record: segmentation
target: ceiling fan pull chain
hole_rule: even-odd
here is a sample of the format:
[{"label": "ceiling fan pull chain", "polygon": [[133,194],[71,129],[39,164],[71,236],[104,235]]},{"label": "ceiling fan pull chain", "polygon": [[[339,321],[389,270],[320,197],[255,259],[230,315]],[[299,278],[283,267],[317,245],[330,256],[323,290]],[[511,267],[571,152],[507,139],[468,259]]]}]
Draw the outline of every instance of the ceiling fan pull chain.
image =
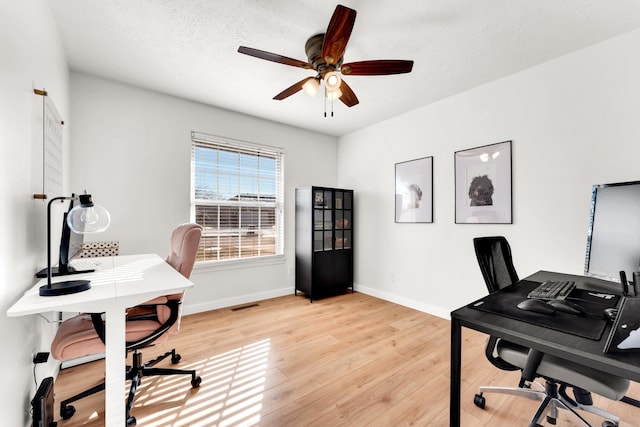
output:
[{"label": "ceiling fan pull chain", "polygon": [[327,91],[325,86],[324,101],[324,116],[326,119],[327,115]]}]

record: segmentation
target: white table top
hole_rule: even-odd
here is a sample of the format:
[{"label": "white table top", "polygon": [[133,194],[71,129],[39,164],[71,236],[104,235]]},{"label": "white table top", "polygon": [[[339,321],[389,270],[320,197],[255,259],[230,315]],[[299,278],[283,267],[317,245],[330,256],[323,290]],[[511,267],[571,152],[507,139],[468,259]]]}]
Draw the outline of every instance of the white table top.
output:
[{"label": "white table top", "polygon": [[43,297],[39,295],[39,287],[46,284],[46,278],[39,281],[8,309],[7,315],[13,317],[54,311],[85,312],[104,312],[107,305],[111,306],[115,304],[124,308],[130,307],[161,295],[177,293],[193,286],[191,282],[185,278],[157,255],[152,254],[120,256],[82,259],[83,266],[91,262],[96,272],[53,278],[52,282],[80,279],[91,280],[91,290],[67,295]]}]

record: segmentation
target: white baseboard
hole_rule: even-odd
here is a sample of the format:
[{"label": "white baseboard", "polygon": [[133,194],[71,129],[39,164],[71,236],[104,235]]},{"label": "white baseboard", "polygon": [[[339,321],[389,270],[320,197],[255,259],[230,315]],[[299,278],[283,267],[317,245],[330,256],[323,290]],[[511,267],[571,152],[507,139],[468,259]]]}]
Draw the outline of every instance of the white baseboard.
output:
[{"label": "white baseboard", "polygon": [[450,312],[440,307],[422,303],[416,301],[405,297],[401,297],[393,294],[364,286],[356,286],[355,290],[362,293],[407,307],[413,309],[445,319],[450,320]]},{"label": "white baseboard", "polygon": [[183,315],[193,314],[229,307],[250,303],[267,299],[290,295],[294,295],[294,290],[290,288],[282,288],[275,290],[264,292],[251,294],[225,299],[210,301],[203,303],[191,303],[183,305]]},{"label": "white baseboard", "polygon": [[[218,300],[195,304],[186,304],[183,308],[183,315],[193,314],[255,302],[257,301],[289,295],[293,293],[293,290],[289,288],[283,288],[266,292],[250,294],[231,298]],[[356,285],[354,290],[369,295],[413,309],[450,320],[450,312],[440,307],[417,302],[411,299],[399,296],[372,288]]]}]

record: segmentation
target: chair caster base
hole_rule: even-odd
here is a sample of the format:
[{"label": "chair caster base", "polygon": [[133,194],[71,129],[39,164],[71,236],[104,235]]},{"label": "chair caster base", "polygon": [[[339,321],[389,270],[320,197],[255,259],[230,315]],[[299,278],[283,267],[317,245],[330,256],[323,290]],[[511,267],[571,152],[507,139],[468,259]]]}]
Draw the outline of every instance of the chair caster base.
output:
[{"label": "chair caster base", "polygon": [[60,411],[60,413],[61,417],[65,420],[69,419],[75,414],[76,410],[74,406],[73,405],[69,405],[67,406],[61,406]]},{"label": "chair caster base", "polygon": [[135,417],[131,416],[129,416],[126,421],[126,427],[135,427],[137,423],[137,421]]},{"label": "chair caster base", "polygon": [[477,394],[475,394],[474,399],[474,404],[478,407],[482,409],[486,408],[485,407],[486,401],[481,392]]},{"label": "chair caster base", "polygon": [[191,380],[192,389],[193,388],[198,388],[200,385],[202,380],[200,376],[197,376]]}]

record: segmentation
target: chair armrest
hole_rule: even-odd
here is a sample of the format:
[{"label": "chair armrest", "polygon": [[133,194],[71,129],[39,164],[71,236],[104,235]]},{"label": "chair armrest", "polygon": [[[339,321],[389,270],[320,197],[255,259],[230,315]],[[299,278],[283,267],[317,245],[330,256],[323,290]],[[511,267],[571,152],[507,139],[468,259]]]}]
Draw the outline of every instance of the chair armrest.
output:
[{"label": "chair armrest", "polygon": [[127,350],[132,350],[145,347],[149,345],[159,337],[169,330],[176,322],[179,316],[179,309],[182,302],[179,300],[168,300],[163,304],[156,304],[146,305],[144,306],[155,307],[159,305],[169,306],[170,312],[168,319],[158,328],[147,336],[133,342],[127,342],[126,345]]},{"label": "chair armrest", "polygon": [[102,318],[103,313],[90,313],[91,318],[93,325],[94,328],[98,336],[102,342],[106,345],[105,331],[105,327],[104,322]]},{"label": "chair armrest", "polygon": [[537,375],[537,371],[540,364],[544,355],[545,354],[535,349],[530,349],[527,357],[527,361],[522,373],[520,381],[520,387],[524,386],[525,382],[530,382],[534,380]]},{"label": "chair armrest", "polygon": [[127,314],[127,321],[134,320],[148,320],[157,319],[157,307],[161,305],[166,305],[168,298],[165,296],[161,296],[148,301],[144,303],[127,309],[126,316]]},{"label": "chair armrest", "polygon": [[[494,354],[494,350],[497,348],[498,342],[502,340],[491,335],[488,339],[487,344],[485,348],[485,353],[486,357],[493,365],[499,369],[507,371],[515,371],[520,369],[520,368],[509,363]],[[503,344],[506,344],[506,341],[503,341]]]},{"label": "chair armrest", "polygon": [[168,300],[169,299],[165,296],[160,296],[131,308],[135,309],[136,307],[150,305],[161,305],[165,304]]},{"label": "chair armrest", "polygon": [[[179,300],[167,300],[165,297],[165,302],[156,304],[147,304],[134,307],[150,308],[154,308],[161,305],[169,307],[170,311],[168,319],[155,330],[145,337],[138,340],[126,343],[126,347],[127,351],[146,347],[171,328],[176,322],[179,316],[179,308],[182,302]],[[98,336],[102,342],[106,344],[105,324],[102,318],[102,313],[90,313],[93,326]],[[142,315],[140,316],[132,316],[132,318],[127,317],[127,321],[145,320],[146,315]]]}]

